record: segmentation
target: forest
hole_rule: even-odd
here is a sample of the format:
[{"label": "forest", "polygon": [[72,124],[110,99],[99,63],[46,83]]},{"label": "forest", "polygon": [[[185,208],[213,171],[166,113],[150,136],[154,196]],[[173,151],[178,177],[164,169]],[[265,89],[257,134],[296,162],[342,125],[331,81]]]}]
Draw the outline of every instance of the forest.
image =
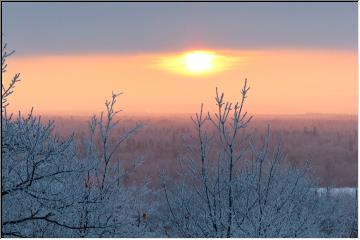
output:
[{"label": "forest", "polygon": [[[239,89],[239,102],[227,102],[225,93],[218,89],[214,89],[215,112],[205,112],[203,104],[199,103],[199,111],[191,116],[130,116],[120,111],[121,94],[112,93],[106,101],[103,112],[88,118],[75,116],[36,116],[36,109],[27,113],[9,113],[7,109],[17,85],[26,80],[17,74],[6,81],[2,80],[2,218],[1,237],[353,237],[357,236],[357,116],[325,116],[313,114],[297,116],[256,116],[246,111],[246,101],[251,95],[250,82],[245,79]],[[13,53],[4,44],[2,48],[2,79],[7,67],[7,60]]]}]

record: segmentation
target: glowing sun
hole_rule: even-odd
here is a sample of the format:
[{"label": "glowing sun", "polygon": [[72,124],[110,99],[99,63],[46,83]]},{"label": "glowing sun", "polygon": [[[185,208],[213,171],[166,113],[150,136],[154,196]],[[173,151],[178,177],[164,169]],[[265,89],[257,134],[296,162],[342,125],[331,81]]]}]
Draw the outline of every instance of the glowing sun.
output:
[{"label": "glowing sun", "polygon": [[214,66],[214,62],[215,56],[212,54],[208,52],[202,51],[196,51],[185,54],[184,60],[185,66],[187,71],[192,72],[196,72],[200,73],[201,72],[205,72],[211,70]]},{"label": "glowing sun", "polygon": [[171,54],[160,58],[158,64],[160,68],[174,73],[181,74],[196,76],[207,76],[214,73],[223,71],[232,67],[234,63],[238,61],[238,57],[232,55],[225,52],[218,52],[207,50],[195,50],[173,55]]}]

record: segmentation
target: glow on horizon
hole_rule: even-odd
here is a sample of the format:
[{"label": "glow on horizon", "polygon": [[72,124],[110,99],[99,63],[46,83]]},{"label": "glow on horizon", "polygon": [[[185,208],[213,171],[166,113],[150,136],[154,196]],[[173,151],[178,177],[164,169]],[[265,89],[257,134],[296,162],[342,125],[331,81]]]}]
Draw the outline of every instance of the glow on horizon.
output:
[{"label": "glow on horizon", "polygon": [[247,102],[247,111],[252,114],[283,114],[322,113],[357,114],[357,51],[347,50],[269,50],[214,50],[215,54],[225,63],[221,71],[215,67],[199,74],[193,74],[186,70],[168,71],[159,63],[159,59],[168,59],[175,56],[183,56],[187,53],[119,54],[48,55],[20,57],[16,56],[9,58],[8,69],[3,78],[5,82],[16,72],[20,72],[22,81],[17,85],[13,96],[9,98],[9,111],[15,112],[20,110],[26,113],[33,107],[37,113],[90,114],[103,110],[105,100],[109,98],[112,91],[125,93],[118,100],[118,107],[126,113],[189,113],[198,111],[200,104],[204,103],[205,109],[214,110],[214,99],[215,87],[224,92],[227,101],[237,101],[243,81],[247,77],[251,88]]}]

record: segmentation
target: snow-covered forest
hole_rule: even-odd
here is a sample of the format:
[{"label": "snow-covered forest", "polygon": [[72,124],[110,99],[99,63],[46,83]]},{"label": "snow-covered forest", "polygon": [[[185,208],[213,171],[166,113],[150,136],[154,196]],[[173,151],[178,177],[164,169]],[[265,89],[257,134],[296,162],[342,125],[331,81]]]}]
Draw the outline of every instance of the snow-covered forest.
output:
[{"label": "snow-covered forest", "polygon": [[216,88],[214,103],[217,107],[217,112],[205,112],[202,104],[198,113],[191,117],[194,135],[186,141],[184,152],[174,157],[177,163],[174,172],[160,171],[159,178],[161,183],[155,187],[149,184],[151,180],[146,175],[135,177],[142,180],[134,184],[127,184],[126,179],[133,174],[138,174],[135,170],[147,160],[139,156],[126,166],[119,154],[124,145],[128,146],[130,139],[147,125],[139,123],[119,134],[117,130],[123,126],[117,117],[121,114],[117,101],[122,95],[114,92],[105,103],[104,111],[89,118],[87,132],[80,139],[81,149],[73,133],[65,138],[54,134],[55,121],[45,122],[32,112],[13,114],[6,110],[11,101],[11,96],[16,93],[16,86],[25,80],[18,74],[5,78],[8,59],[14,52],[9,51],[5,43],[2,47],[2,193],[2,237],[357,237],[357,190],[344,191],[321,187],[313,175],[311,162],[304,158],[302,167],[283,164],[286,158],[285,143],[272,138],[270,125],[266,126],[261,142],[255,141],[253,136],[244,130],[251,124],[252,116],[246,110],[246,102],[250,92],[249,82],[245,80],[240,91],[238,102],[227,102],[225,94]]}]

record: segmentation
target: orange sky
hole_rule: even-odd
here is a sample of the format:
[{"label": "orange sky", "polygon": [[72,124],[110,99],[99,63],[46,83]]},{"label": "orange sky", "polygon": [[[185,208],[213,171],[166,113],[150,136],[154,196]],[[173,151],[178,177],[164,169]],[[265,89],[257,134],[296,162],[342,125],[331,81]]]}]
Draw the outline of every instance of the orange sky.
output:
[{"label": "orange sky", "polygon": [[243,51],[237,50],[221,50],[211,49],[221,54],[239,59],[226,68],[214,73],[194,76],[167,71],[166,67],[159,64],[160,59],[177,53],[162,53],[126,55],[91,54],[75,55],[52,55],[17,57],[10,57],[8,64],[8,71],[5,75],[5,83],[13,73],[20,72],[22,81],[17,86],[14,94],[10,99],[10,110],[21,110],[27,112],[34,106],[37,113],[67,114],[89,114],[102,110],[105,99],[111,97],[111,91],[125,92],[119,99],[119,107],[128,113],[187,113],[197,111],[203,101],[207,110],[214,106],[214,95],[216,85],[224,92],[227,99],[233,101],[238,98],[244,78],[248,78],[251,88],[248,99],[247,110],[254,114],[282,114],[323,113],[357,114],[357,53],[353,50],[250,50]]}]

